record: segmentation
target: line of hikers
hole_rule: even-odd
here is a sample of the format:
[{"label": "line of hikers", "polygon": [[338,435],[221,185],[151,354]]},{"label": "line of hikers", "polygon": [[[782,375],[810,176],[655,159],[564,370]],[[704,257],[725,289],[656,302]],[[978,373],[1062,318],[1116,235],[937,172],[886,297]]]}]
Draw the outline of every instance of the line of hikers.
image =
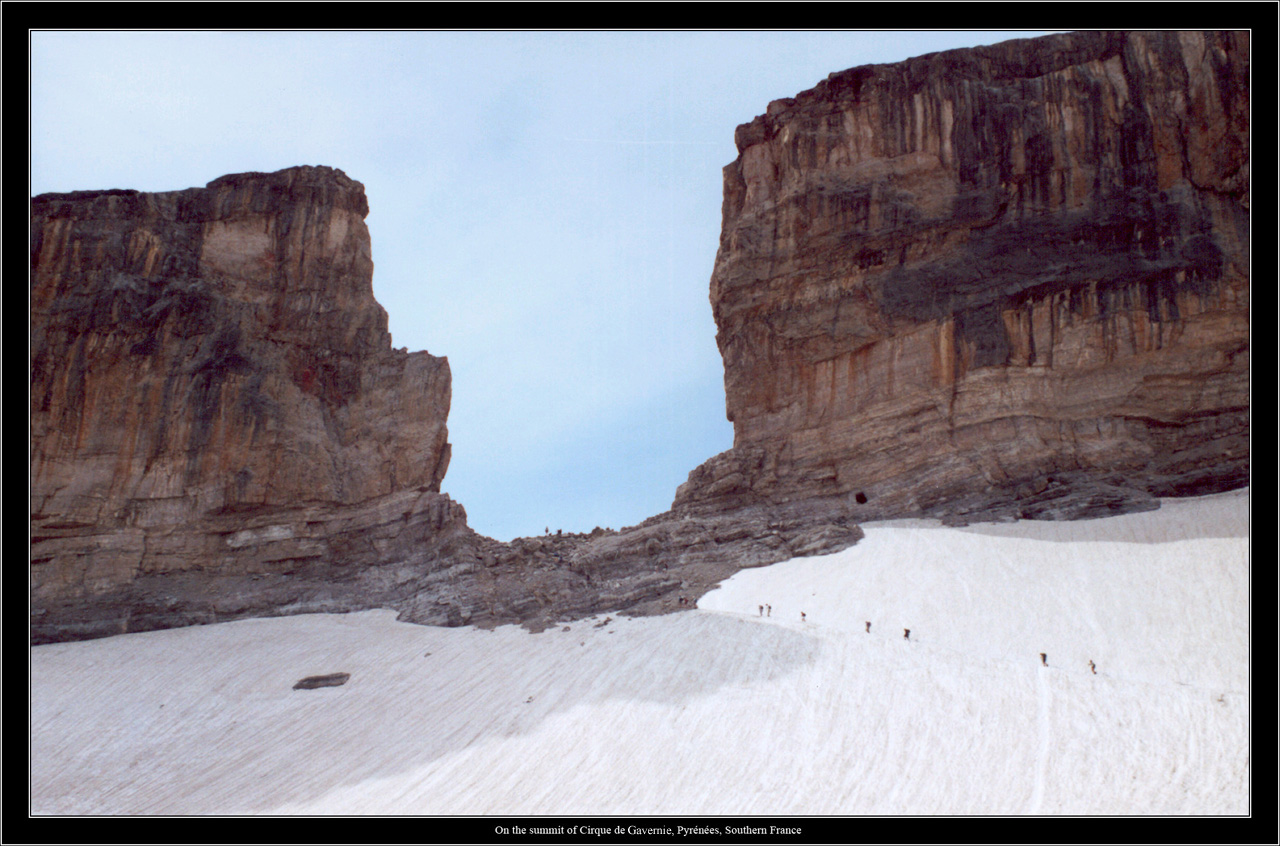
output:
[{"label": "line of hikers", "polygon": [[[771,605],[767,604],[758,605],[758,616],[771,616]],[[1040,655],[1042,666],[1048,667],[1047,660],[1047,653],[1041,652]],[[1088,663],[1092,674],[1096,674],[1096,664],[1091,658]],[[910,628],[904,628],[904,640],[910,640]],[[871,621],[865,621],[865,632],[869,634],[871,631]],[[801,610],[800,615],[802,623],[807,621],[807,617],[805,612]]]}]

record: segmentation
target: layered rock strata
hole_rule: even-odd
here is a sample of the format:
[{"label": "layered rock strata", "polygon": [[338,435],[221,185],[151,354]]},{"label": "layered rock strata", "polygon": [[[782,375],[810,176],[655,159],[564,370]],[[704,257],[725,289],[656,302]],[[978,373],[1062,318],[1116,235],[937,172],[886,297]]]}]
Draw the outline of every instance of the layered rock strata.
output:
[{"label": "layered rock strata", "polygon": [[981,517],[1081,517],[1155,506],[1154,497],[1207,493],[1244,485],[1249,475],[1249,41],[1247,32],[1086,32],[953,51],[835,73],[811,90],[770,104],[766,113],[737,128],[738,159],[724,169],[723,230],[710,288],[735,446],[695,470],[676,496],[678,513],[711,513],[757,503],[826,502],[856,520],[927,513],[959,521]]},{"label": "layered rock strata", "polygon": [[389,606],[401,610],[400,619],[426,624],[491,626],[518,621],[532,630],[604,612],[623,611],[631,615],[663,614],[694,607],[698,598],[740,569],[844,549],[864,537],[861,529],[840,512],[805,503],[779,506],[752,506],[723,513],[695,515],[666,512],[620,531],[598,529],[586,534],[560,534],[516,539],[506,544],[475,535],[475,544],[455,557],[459,567],[426,575],[409,590],[403,590]]},{"label": "layered rock strata", "polygon": [[738,129],[739,159],[725,169],[724,226],[711,288],[735,447],[693,471],[669,511],[625,530],[495,541],[470,530],[463,509],[439,491],[448,462],[449,369],[445,359],[390,349],[385,314],[373,299],[364,189],[335,169],[310,168],[223,177],[203,188],[162,194],[110,191],[40,196],[32,201],[32,641],[42,642],[261,615],[392,607],[407,621],[443,625],[523,623],[533,628],[603,612],[656,613],[679,610],[739,568],[842,549],[862,537],[857,520],[925,514],[952,520],[1089,516],[1156,506],[1154,497],[1219,491],[1248,482],[1248,38],[1241,33],[1086,33],[1007,43],[841,72]]},{"label": "layered rock strata", "polygon": [[298,167],[271,174],[250,173],[219,178],[204,188],[155,194],[121,190],[42,195],[33,199],[31,229],[31,602],[35,637],[105,633],[289,607],[323,607],[362,566],[430,557],[465,525],[465,513],[438,490],[449,460],[446,423],[451,391],[447,359],[391,349],[386,314],[372,296],[372,266],[363,186],[331,168]]},{"label": "layered rock strata", "polygon": [[844,547],[860,535],[841,515],[796,514],[760,508],[696,518],[664,514],[624,531],[521,539],[503,545],[468,528],[464,509],[439,491],[449,460],[446,424],[451,387],[447,360],[391,349],[386,314],[374,299],[364,188],[335,169],[304,167],[223,177],[200,189],[154,194],[115,190],[43,195],[32,200],[31,371],[31,627],[36,643],[266,615],[393,607],[408,621],[441,625],[527,623],[533,628],[602,611],[676,611],[739,567]]}]

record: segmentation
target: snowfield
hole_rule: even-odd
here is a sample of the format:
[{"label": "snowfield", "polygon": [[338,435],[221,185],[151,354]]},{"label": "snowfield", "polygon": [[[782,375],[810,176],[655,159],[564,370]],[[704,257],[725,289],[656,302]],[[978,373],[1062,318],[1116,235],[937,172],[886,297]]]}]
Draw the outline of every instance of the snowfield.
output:
[{"label": "snowfield", "polygon": [[[743,571],[700,600],[698,610],[654,618],[574,621],[535,635],[510,625],[493,631],[433,628],[400,623],[387,611],[250,620],[32,648],[31,807],[33,814],[473,814],[534,815],[1123,814],[1246,814],[1249,810],[1249,510],[1247,490],[1189,500],[1166,500],[1160,511],[1072,523],[1027,522],[949,529],[928,520],[865,524],[866,540],[843,552]],[[342,687],[292,690],[304,675],[351,673]]]}]

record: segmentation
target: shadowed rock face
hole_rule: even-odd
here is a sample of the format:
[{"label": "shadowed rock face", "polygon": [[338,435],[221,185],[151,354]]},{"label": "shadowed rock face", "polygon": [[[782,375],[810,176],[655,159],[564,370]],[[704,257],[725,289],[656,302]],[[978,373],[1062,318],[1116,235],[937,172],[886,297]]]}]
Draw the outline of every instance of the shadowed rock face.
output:
[{"label": "shadowed rock face", "polygon": [[42,196],[32,200],[32,641],[38,643],[263,615],[391,607],[406,621],[440,625],[523,623],[533,628],[606,611],[680,611],[737,569],[842,549],[863,536],[857,520],[928,513],[950,520],[1092,516],[1156,506],[1155,496],[1210,493],[1248,483],[1248,39],[1241,33],[1079,33],[960,51],[842,72],[737,129],[739,159],[725,169],[724,225],[711,290],[736,445],[693,471],[670,511],[623,530],[496,541],[474,533],[461,506],[438,491],[448,463],[449,368],[444,358],[391,350],[385,314],[373,298],[364,188],[335,169],[309,168],[222,177],[201,189],[155,194],[119,190]]},{"label": "shadowed rock face", "polygon": [[710,288],[735,446],[696,469],[676,496],[675,510],[702,514],[753,503],[827,500],[855,519],[921,514],[952,517],[1081,517],[1156,506],[1151,497],[1207,493],[1244,485],[1249,471],[1248,436],[1248,33],[1070,33],[837,72],[809,92],[770,104],[766,113],[737,129],[738,159],[726,168],[721,242]]},{"label": "shadowed rock face", "polygon": [[[461,509],[438,493],[449,459],[446,424],[451,375],[446,359],[391,349],[385,311],[374,301],[364,186],[331,168],[298,167],[271,174],[249,173],[220,178],[201,189],[149,194],[122,190],[45,195],[32,199],[31,284],[31,494],[33,622],[85,627],[86,633],[149,627],[152,616],[202,621],[220,610],[260,608],[263,600],[244,596],[238,581],[283,579],[284,574],[395,559],[466,521]],[[281,584],[271,603],[301,602],[305,595]]]},{"label": "shadowed rock face", "polygon": [[532,626],[625,608],[641,614],[680,609],[740,567],[842,548],[861,535],[840,516],[783,513],[759,508],[695,519],[665,514],[625,531],[524,539],[503,545],[468,528],[463,508],[438,491],[449,460],[446,426],[451,383],[446,359],[391,349],[385,313],[373,298],[364,188],[335,169],[302,167],[274,173],[225,176],[200,189],[157,194],[111,191],[39,196],[32,203],[32,641],[38,643],[268,615],[390,607],[412,622],[451,625],[524,622]]}]

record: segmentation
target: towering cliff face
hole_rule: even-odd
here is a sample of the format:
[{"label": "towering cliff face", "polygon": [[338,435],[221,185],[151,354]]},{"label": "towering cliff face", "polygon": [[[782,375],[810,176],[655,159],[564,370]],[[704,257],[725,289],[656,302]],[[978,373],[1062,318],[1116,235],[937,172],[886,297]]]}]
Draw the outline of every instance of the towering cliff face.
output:
[{"label": "towering cliff face", "polygon": [[711,290],[736,445],[692,472],[671,510],[624,530],[497,542],[470,531],[462,508],[438,491],[448,462],[449,369],[443,359],[391,350],[384,312],[373,299],[364,189],[338,171],[320,167],[223,177],[203,188],[162,194],[110,191],[37,196],[32,204],[32,638],[39,642],[264,614],[387,607],[420,624],[545,624],[604,611],[674,612],[739,568],[841,549],[861,537],[857,520],[920,513],[952,518],[1077,517],[1154,506],[1153,496],[1204,493],[1246,484],[1248,476],[1248,38],[1242,33],[1082,33],[996,45],[841,72],[738,129],[739,159],[725,170],[724,226]]},{"label": "towering cliff face", "polygon": [[[32,200],[31,287],[31,468],[33,625],[93,632],[152,626],[161,619],[206,619],[218,608],[262,605],[225,579],[262,579],[420,554],[448,528],[465,527],[465,514],[438,491],[450,458],[446,427],[451,379],[446,359],[391,350],[385,312],[374,299],[364,187],[333,168],[302,168],[223,177],[202,188],[155,194],[119,190],[43,195]],[[300,603],[308,591],[286,585],[268,604]]]},{"label": "towering cliff face", "polygon": [[445,359],[391,350],[385,313],[373,298],[364,188],[335,169],[302,167],[274,173],[225,176],[203,188],[154,195],[125,190],[40,196],[32,201],[31,622],[34,643],[264,615],[386,607],[412,622],[449,625],[525,622],[533,626],[624,608],[637,612],[675,611],[739,567],[841,548],[860,536],[855,525],[755,507],[698,520],[663,514],[627,531],[522,539],[504,545],[470,530],[463,508],[438,491],[449,460],[446,426],[451,380]]},{"label": "towering cliff face", "polygon": [[735,446],[694,471],[675,499],[679,512],[710,512],[752,503],[826,501],[857,519],[910,514],[1073,517],[1152,505],[1149,497],[1210,492],[1246,484],[1248,473],[1248,65],[1248,33],[1094,32],[1017,41],[840,72],[737,129],[738,159],[726,168],[722,237],[710,288]]}]

